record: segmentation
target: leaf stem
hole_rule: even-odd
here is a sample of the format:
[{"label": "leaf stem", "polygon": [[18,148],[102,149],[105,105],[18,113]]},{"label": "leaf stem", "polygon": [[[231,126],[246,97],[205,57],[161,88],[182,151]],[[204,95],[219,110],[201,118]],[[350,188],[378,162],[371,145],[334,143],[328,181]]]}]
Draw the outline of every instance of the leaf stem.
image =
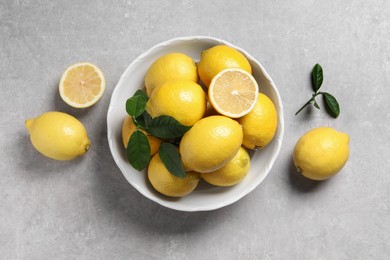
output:
[{"label": "leaf stem", "polygon": [[299,113],[308,105],[315,99],[312,98],[304,104],[295,114],[296,115]]},{"label": "leaf stem", "polygon": [[136,126],[137,129],[148,130],[140,124],[137,120],[136,117],[134,117],[132,116],[133,121]]},{"label": "leaf stem", "polygon": [[136,118],[137,117],[132,116],[133,121],[136,126],[139,127],[140,124],[138,122]]},{"label": "leaf stem", "polygon": [[315,97],[321,94],[323,94],[323,92],[317,92],[313,94],[311,99],[310,99],[294,114],[296,115],[301,112],[304,108],[314,101],[315,101]]}]

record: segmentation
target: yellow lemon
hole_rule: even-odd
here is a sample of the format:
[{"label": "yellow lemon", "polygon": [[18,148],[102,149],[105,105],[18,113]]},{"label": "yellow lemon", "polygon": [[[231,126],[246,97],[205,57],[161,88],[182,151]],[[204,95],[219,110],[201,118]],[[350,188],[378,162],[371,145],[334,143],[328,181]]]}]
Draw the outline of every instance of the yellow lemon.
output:
[{"label": "yellow lemon", "polygon": [[248,114],[243,117],[239,118],[238,121],[242,126],[244,135],[243,142],[243,146],[249,149],[263,148],[270,143],[274,136],[277,129],[278,122],[276,109],[272,101],[265,94],[259,93],[258,99],[255,106]]},{"label": "yellow lemon", "polygon": [[[132,134],[136,129],[136,125],[135,125],[131,116],[127,115],[124,120],[123,122],[122,129],[122,140],[125,148],[127,148],[128,143],[130,138]],[[161,140],[156,137],[153,136],[147,132],[143,130],[141,130],[147,137],[151,150],[151,155],[154,155],[158,150],[161,143]]]},{"label": "yellow lemon", "polygon": [[182,178],[177,177],[173,175],[168,171],[157,153],[152,158],[148,167],[148,178],[153,187],[159,192],[167,196],[176,197],[182,197],[192,192],[197,186],[199,182],[200,178],[200,174],[195,172],[186,172],[186,177]]},{"label": "yellow lemon", "polygon": [[338,173],[347,162],[349,155],[349,135],[345,133],[340,132],[328,127],[319,127],[311,130],[304,134],[298,141],[294,149],[293,157],[294,163],[300,173],[306,177],[313,180],[324,180]]},{"label": "yellow lemon", "polygon": [[235,49],[228,46],[223,45],[219,45],[208,49],[202,52],[200,61],[198,64],[198,70],[199,76],[202,82],[208,87],[212,79],[220,72],[225,69],[232,68],[240,68],[246,71],[251,74],[252,73],[252,69],[250,64],[246,57],[240,52]]},{"label": "yellow lemon", "polygon": [[224,69],[213,78],[208,89],[208,94],[209,100],[212,105],[220,114],[233,118],[239,118],[249,113],[253,108],[257,102],[259,89],[256,81],[253,76],[244,70],[240,69]]},{"label": "yellow lemon", "polygon": [[168,81],[175,80],[186,80],[196,82],[198,82],[198,78],[197,69],[195,62],[192,58],[184,54],[180,53],[170,53],[160,57],[151,65],[146,74],[145,79],[145,85],[148,96],[150,96],[155,88],[163,84]]},{"label": "yellow lemon", "polygon": [[153,118],[162,115],[166,115],[171,116],[184,125],[190,126],[202,118],[206,109],[206,95],[201,86],[194,82],[190,81],[183,81],[169,81],[158,87],[154,90],[146,105],[146,110]]},{"label": "yellow lemon", "polygon": [[246,176],[249,171],[250,167],[250,159],[249,155],[245,149],[241,147],[233,159],[227,163],[221,168],[215,171],[207,173],[202,173],[201,176],[205,181],[213,185],[220,186],[230,186],[234,185],[238,183]]},{"label": "yellow lemon", "polygon": [[33,119],[26,120],[25,125],[30,134],[30,138],[33,146],[42,154],[50,158],[58,160],[71,160],[78,156],[85,154],[90,148],[90,141],[87,135],[87,131],[81,122],[72,116],[65,113],[52,111],[44,113]]},{"label": "yellow lemon", "polygon": [[241,127],[236,121],[224,116],[211,116],[202,119],[195,123],[189,131],[184,134],[180,143],[180,152],[184,167],[188,170],[199,172],[210,172],[219,169],[234,157],[241,146],[243,135]]},{"label": "yellow lemon", "polygon": [[99,68],[93,64],[85,62],[74,64],[67,68],[60,79],[59,90],[61,98],[69,105],[76,108],[84,108],[89,107],[96,103],[102,96],[105,90],[105,79],[103,74]]}]

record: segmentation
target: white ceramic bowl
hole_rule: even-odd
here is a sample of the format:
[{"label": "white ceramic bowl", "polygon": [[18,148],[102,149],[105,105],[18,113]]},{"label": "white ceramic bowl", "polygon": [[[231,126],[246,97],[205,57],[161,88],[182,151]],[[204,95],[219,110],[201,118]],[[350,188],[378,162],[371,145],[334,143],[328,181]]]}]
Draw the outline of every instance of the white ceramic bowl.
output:
[{"label": "white ceramic bowl", "polygon": [[[129,65],[121,77],[113,92],[110,103],[107,116],[108,139],[110,150],[115,161],[121,171],[130,184],[146,197],[166,207],[177,210],[184,211],[205,211],[217,209],[226,206],[235,202],[256,188],[264,179],[270,171],[280,150],[282,142],[284,130],[284,124],[282,103],[277,88],[270,77],[260,63],[244,50],[226,41],[210,37],[198,36],[193,37],[187,37],[175,38],[156,45],[141,55]],[[216,45],[221,44],[230,46],[242,52],[249,60],[253,70],[253,75],[259,83],[260,92],[266,94],[274,103],[276,107],[278,115],[278,128],[275,136],[273,140],[265,149],[257,151],[252,154],[250,171],[243,181],[236,185],[231,187],[216,187],[201,181],[197,188],[190,194],[182,198],[171,198],[160,194],[154,190],[147,179],[146,171],[140,172],[136,170],[128,163],[125,150],[122,143],[121,134],[122,123],[126,115],[125,106],[126,100],[133,95],[135,91],[144,87],[144,77],[149,67],[156,59],[165,54],[173,52],[181,52],[191,57],[198,62],[202,51]]]}]

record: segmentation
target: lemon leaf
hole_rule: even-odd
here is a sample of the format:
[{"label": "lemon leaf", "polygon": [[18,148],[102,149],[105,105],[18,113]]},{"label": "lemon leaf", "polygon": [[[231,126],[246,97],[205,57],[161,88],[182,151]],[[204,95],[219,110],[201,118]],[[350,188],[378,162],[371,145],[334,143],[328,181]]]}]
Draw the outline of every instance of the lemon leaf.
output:
[{"label": "lemon leaf", "polygon": [[315,108],[320,109],[320,108],[317,102],[314,100],[313,103],[315,107]]},{"label": "lemon leaf", "polygon": [[312,73],[312,83],[313,89],[316,93],[319,90],[323,82],[323,71],[321,66],[317,63],[313,68]]},{"label": "lemon leaf", "polygon": [[126,109],[127,113],[131,116],[136,117],[140,116],[145,111],[145,107],[148,100],[148,98],[145,93],[141,90],[137,90],[133,96],[126,101]]},{"label": "lemon leaf", "polygon": [[135,122],[136,120],[137,125],[144,129],[147,129],[147,125],[148,125],[151,119],[151,117],[149,113],[145,110],[140,116],[136,117],[136,118]]},{"label": "lemon leaf", "polygon": [[159,148],[158,153],[161,160],[164,164],[168,171],[173,175],[179,178],[184,178],[186,177],[186,173],[182,164],[179,152],[178,153],[177,147],[170,143],[162,143]]},{"label": "lemon leaf", "polygon": [[339,116],[340,110],[338,102],[335,97],[330,94],[326,92],[323,92],[322,94],[324,99],[325,105],[327,111],[332,117],[336,118]]},{"label": "lemon leaf", "polygon": [[147,99],[148,99],[148,97],[146,93],[144,93],[146,92],[140,89],[139,89],[132,95],[135,96],[141,96]]},{"label": "lemon leaf", "polygon": [[170,139],[180,137],[192,127],[188,126],[185,126],[172,117],[170,116],[162,115],[151,119],[147,126],[147,131],[154,136],[159,138],[166,139]]},{"label": "lemon leaf", "polygon": [[147,167],[148,164],[150,160],[150,150],[151,150],[149,142],[145,134],[139,130],[137,128],[132,134],[129,140],[127,148],[127,158],[129,162],[133,167],[139,171],[140,171]]}]

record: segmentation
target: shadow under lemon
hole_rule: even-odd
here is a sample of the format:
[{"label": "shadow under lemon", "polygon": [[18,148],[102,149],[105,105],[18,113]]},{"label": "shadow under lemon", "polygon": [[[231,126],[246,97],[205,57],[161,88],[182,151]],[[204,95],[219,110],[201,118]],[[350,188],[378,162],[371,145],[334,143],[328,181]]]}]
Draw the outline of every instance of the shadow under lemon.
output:
[{"label": "shadow under lemon", "polygon": [[318,181],[309,179],[305,177],[300,173],[298,172],[294,163],[292,155],[287,169],[289,175],[289,179],[290,183],[294,189],[300,192],[304,193],[313,192],[317,190],[321,187],[326,185],[329,181],[329,179],[327,180]]}]

